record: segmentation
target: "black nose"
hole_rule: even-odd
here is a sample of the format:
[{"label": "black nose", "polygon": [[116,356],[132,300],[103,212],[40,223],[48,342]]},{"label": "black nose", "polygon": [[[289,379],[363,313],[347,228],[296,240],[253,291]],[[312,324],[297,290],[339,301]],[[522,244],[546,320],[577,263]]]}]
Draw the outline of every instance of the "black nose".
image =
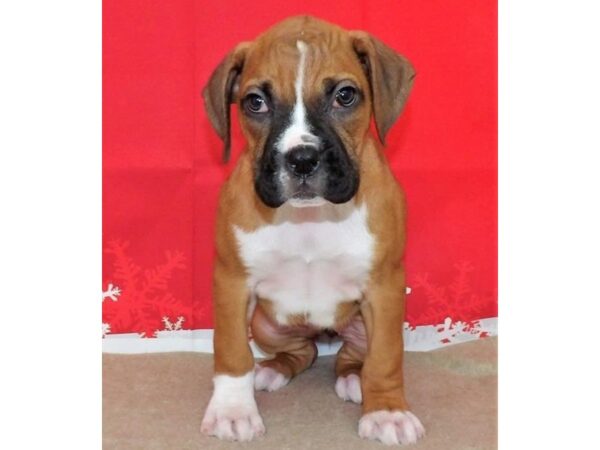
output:
[{"label": "black nose", "polygon": [[288,167],[291,172],[298,176],[309,176],[315,172],[319,164],[319,155],[317,149],[311,146],[299,146],[301,147],[296,147],[287,152],[286,157],[286,162]]}]

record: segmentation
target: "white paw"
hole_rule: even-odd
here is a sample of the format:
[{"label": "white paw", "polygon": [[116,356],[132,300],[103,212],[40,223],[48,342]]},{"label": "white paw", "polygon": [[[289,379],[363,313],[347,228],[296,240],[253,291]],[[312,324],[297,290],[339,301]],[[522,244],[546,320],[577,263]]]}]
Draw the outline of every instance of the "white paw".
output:
[{"label": "white paw", "polygon": [[373,440],[378,440],[387,445],[402,444],[410,444],[414,443],[425,434],[425,430],[419,419],[409,411],[395,411],[381,410],[366,414],[360,419],[358,432],[360,437]]},{"label": "white paw", "polygon": [[356,374],[352,373],[345,377],[338,377],[336,381],[335,388],[336,393],[342,400],[347,401],[351,401],[358,404],[362,404],[362,399],[361,384],[360,377]]},{"label": "white paw", "polygon": [[291,380],[275,370],[269,367],[265,367],[257,364],[255,370],[254,386],[256,390],[275,391],[286,385]]},{"label": "white paw", "polygon": [[249,441],[264,434],[265,428],[254,398],[253,383],[253,371],[241,377],[233,377],[226,375],[219,375],[214,378],[214,392],[207,408],[201,424],[201,433],[211,436],[215,436],[220,439],[240,441]]},{"label": "white paw", "polygon": [[239,441],[249,441],[256,437],[263,435],[265,431],[264,425],[256,407],[250,407],[247,405],[232,405],[227,407],[207,408],[204,418],[201,425],[201,433],[211,436],[215,436],[220,439]]}]

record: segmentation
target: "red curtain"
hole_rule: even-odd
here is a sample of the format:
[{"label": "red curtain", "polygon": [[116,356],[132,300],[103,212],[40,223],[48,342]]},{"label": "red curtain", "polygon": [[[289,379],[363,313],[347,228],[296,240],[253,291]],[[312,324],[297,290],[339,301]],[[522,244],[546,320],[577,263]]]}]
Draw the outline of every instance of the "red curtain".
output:
[{"label": "red curtain", "polygon": [[244,145],[234,114],[233,162],[226,166],[220,163],[221,143],[208,122],[199,93],[213,69],[237,42],[251,39],[272,24],[293,14],[312,14],[347,28],[367,30],[410,59],[417,70],[416,82],[403,115],[389,134],[386,153],[395,174],[407,193],[409,217],[406,261],[408,285],[407,318],[411,325],[442,323],[446,317],[466,322],[497,315],[497,3],[491,0],[369,1],[340,2],[267,0],[255,3],[226,0],[216,2],[129,0],[105,0],[103,10],[103,321],[112,333],[138,332],[149,338],[157,331],[172,328],[195,329],[212,327],[211,287],[214,223],[218,191]]}]

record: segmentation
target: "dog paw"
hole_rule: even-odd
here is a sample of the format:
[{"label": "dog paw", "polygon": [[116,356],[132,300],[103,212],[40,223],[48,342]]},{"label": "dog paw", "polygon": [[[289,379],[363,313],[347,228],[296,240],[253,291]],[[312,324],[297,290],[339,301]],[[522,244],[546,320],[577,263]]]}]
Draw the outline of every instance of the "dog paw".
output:
[{"label": "dog paw", "polygon": [[288,384],[290,379],[274,369],[256,364],[255,371],[254,386],[256,390],[275,391]]},{"label": "dog paw", "polygon": [[381,410],[365,414],[359,421],[358,433],[361,438],[373,440],[378,440],[387,445],[408,444],[416,443],[418,439],[425,435],[425,430],[419,419],[409,411],[397,411]]},{"label": "dog paw", "polygon": [[233,405],[223,408],[207,409],[206,413],[201,425],[201,432],[206,435],[211,436],[215,436],[220,439],[236,441],[249,441],[256,437],[263,435],[265,431],[265,427],[256,407],[252,408],[245,405]]},{"label": "dog paw", "polygon": [[339,398],[345,401],[351,401],[358,404],[362,404],[362,399],[361,384],[360,377],[356,374],[352,373],[345,377],[341,376],[337,378],[335,386],[335,391]]},{"label": "dog paw", "polygon": [[234,377],[226,375],[219,375],[214,378],[214,391],[201,424],[201,433],[210,436],[215,436],[220,439],[239,441],[249,441],[265,433],[265,428],[254,398],[253,381],[253,371],[241,377]]}]

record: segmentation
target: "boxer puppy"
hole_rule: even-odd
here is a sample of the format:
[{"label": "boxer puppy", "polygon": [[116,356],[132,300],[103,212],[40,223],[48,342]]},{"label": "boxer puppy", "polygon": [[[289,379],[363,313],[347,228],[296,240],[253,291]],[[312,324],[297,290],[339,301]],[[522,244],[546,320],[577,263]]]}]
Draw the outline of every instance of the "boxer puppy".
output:
[{"label": "boxer puppy", "polygon": [[[345,341],[336,358],[336,395],[363,405],[357,433],[363,438],[379,440],[387,444],[415,443],[425,432],[418,418],[409,411],[403,387],[403,338],[405,277],[402,259],[405,237],[405,199],[387,164],[382,149],[384,138],[405,104],[415,74],[407,60],[366,32],[345,30],[312,17],[303,16],[286,19],[252,41],[239,44],[217,67],[203,92],[208,117],[225,144],[224,157],[229,158],[230,136],[230,103],[238,104],[240,123],[248,145],[220,194],[216,240],[217,254],[214,273],[214,391],[201,425],[202,432],[223,439],[247,441],[266,432],[254,398],[254,389],[275,391],[312,365],[318,353],[313,338],[323,330],[335,330]],[[248,340],[250,326],[255,343],[273,357],[255,365]],[[369,132],[373,117],[378,137]]]}]

